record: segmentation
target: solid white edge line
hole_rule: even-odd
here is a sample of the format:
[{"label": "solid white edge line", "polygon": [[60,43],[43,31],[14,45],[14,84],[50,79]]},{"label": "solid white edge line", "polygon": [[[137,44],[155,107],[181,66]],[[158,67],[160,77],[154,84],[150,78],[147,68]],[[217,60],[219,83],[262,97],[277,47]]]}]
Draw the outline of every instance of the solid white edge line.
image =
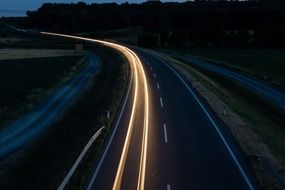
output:
[{"label": "solid white edge line", "polygon": [[66,186],[74,173],[78,166],[82,160],[86,153],[94,142],[102,132],[105,127],[106,126],[103,126],[97,131],[96,132],[90,139],[80,154],[71,168],[61,183],[57,189],[59,190],[63,190]]},{"label": "solid white edge line", "polygon": [[160,98],[160,104],[162,108],[163,106],[163,102],[161,96]]},{"label": "solid white edge line", "polygon": [[131,87],[133,80],[133,74],[132,72],[130,82],[128,88],[127,94],[124,100],[123,106],[120,113],[115,125],[114,129],[113,130],[110,138],[102,156],[99,162],[97,167],[96,167],[95,171],[92,176],[91,181],[90,179],[89,183],[87,187],[87,190],[91,190],[93,184],[97,176],[105,158],[112,142],[116,132],[126,106],[127,101],[129,97]]},{"label": "solid white edge line", "polygon": [[166,124],[164,122],[163,126],[164,132],[164,137],[165,143],[168,143],[168,139],[167,132]]},{"label": "solid white edge line", "polygon": [[252,183],[242,167],[232,150],[221,132],[217,126],[213,119],[208,112],[204,106],[195,94],[182,77],[178,74],[176,70],[175,70],[170,66],[163,60],[159,57],[155,55],[151,54],[165,64],[169,69],[173,71],[176,76],[180,79],[185,86],[195,99],[202,109],[214,127],[216,131],[220,137],[223,143],[230,154],[240,172],[248,186],[251,190],[254,190]]}]

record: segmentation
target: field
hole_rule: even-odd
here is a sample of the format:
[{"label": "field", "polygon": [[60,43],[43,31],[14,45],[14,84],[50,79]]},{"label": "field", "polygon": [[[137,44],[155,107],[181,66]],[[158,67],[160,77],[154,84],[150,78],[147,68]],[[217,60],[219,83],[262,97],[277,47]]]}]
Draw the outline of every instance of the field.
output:
[{"label": "field", "polygon": [[189,49],[185,50],[178,50],[186,52],[192,55],[198,56],[217,61],[217,63],[224,64],[227,66],[238,69],[245,72],[255,75],[259,78],[268,80],[276,84],[280,85],[285,86],[285,74],[284,76],[285,68],[285,49]]},{"label": "field", "polygon": [[60,80],[63,77],[75,66],[82,57],[83,56],[65,56],[63,57],[37,58],[0,60],[0,126],[2,126],[5,121],[12,119],[19,114],[18,112],[23,112],[28,107],[36,102],[40,99],[39,95],[45,90],[53,88]]},{"label": "field", "polygon": [[73,40],[53,38],[46,36],[32,36],[21,34],[23,35],[17,36],[11,36],[3,38],[0,38],[0,49],[5,48],[14,48],[33,49],[74,49],[74,44],[75,46],[76,41]]},{"label": "field", "polygon": [[90,37],[116,41],[123,43],[135,45],[137,44],[137,38],[142,32],[142,28],[140,27],[132,27],[128,28],[124,28],[120,29],[108,30],[98,31],[90,33],[83,33],[79,35],[86,35]]}]

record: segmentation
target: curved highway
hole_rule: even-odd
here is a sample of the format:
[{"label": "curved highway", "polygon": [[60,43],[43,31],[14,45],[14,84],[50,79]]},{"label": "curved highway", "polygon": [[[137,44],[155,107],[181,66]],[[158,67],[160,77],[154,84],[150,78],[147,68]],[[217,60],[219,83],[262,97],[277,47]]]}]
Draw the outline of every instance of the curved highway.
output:
[{"label": "curved highway", "polygon": [[119,113],[99,158],[96,162],[85,185],[85,189],[113,190],[124,189],[122,190],[144,189],[151,190],[164,189],[168,190],[175,189],[233,189],[258,189],[258,186],[249,167],[243,155],[229,136],[221,122],[212,114],[196,92],[192,89],[190,84],[171,67],[157,57],[148,52],[138,49],[132,50],[124,46],[110,42],[74,36],[44,32],[43,34],[89,41],[99,43],[113,48],[125,55],[130,64],[130,70],[129,85]]},{"label": "curved highway", "polygon": [[[130,115],[130,106],[123,110],[123,117],[118,119],[118,127],[109,139],[108,144],[101,158],[95,166],[92,174],[86,184],[86,189],[131,189],[164,189],[168,190],[175,189],[256,189],[258,188],[250,170],[243,156],[229,137],[222,124],[211,114],[195,92],[191,89],[191,85],[186,82],[179,74],[160,59],[148,53],[141,50],[136,51],[142,61],[148,83],[149,109],[149,127],[148,131],[146,165],[144,180],[144,186],[140,187],[140,158],[143,147],[142,142],[145,135],[142,125],[144,118],[142,113],[137,113],[142,115],[136,119],[132,133],[124,170],[122,176],[120,188],[114,185],[116,182],[116,174],[121,152],[124,148],[123,144],[128,136],[128,132],[127,122]],[[137,106],[138,112],[143,112],[142,101]],[[128,98],[129,105],[133,100],[134,91]]]}]

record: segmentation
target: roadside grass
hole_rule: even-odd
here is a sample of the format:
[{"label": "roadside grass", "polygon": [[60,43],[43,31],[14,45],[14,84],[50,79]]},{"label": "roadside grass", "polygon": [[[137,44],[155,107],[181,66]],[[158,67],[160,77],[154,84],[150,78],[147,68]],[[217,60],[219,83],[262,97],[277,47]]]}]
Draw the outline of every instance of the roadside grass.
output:
[{"label": "roadside grass", "polygon": [[82,56],[66,56],[62,57],[36,58],[9,60],[0,60],[0,129],[3,128],[8,121],[12,120],[31,109],[34,105],[38,103],[51,91],[68,80],[71,76],[75,75],[83,66],[84,62]]},{"label": "roadside grass", "polygon": [[[99,151],[107,135],[107,132],[110,128],[112,120],[117,112],[126,87],[127,80],[122,77],[127,74],[128,68],[125,60],[122,56],[110,49],[103,47],[91,47],[99,56],[102,60],[102,64],[98,74],[91,80],[87,86],[77,98],[73,105],[66,111],[62,117],[37,139],[26,147],[23,152],[18,155],[7,164],[11,166],[2,174],[1,179],[5,179],[0,182],[1,188],[8,189],[56,189],[61,182],[68,171],[71,167],[86,144],[94,133],[104,124],[107,128],[105,132],[101,135],[91,148],[88,154],[73,177],[69,188],[78,189],[82,189],[83,183],[93,166]],[[106,110],[110,110],[111,116],[110,120],[106,119]]]},{"label": "roadside grass", "polygon": [[[243,150],[248,153],[246,154],[250,153],[251,146],[257,150],[253,152],[259,152],[263,155],[256,155],[259,156],[265,157],[263,161],[266,165],[269,160],[269,166],[260,166],[266,168],[264,169],[258,168],[256,165],[252,167],[257,167],[257,174],[262,180],[263,185],[267,185],[271,183],[276,183],[271,181],[273,178],[268,177],[268,173],[264,173],[264,171],[271,173],[272,171],[272,167],[276,167],[277,171],[281,176],[285,177],[285,130],[281,123],[275,121],[270,118],[262,112],[255,107],[248,103],[245,98],[240,96],[231,90],[226,83],[213,75],[209,75],[204,73],[197,69],[192,67],[187,64],[171,59],[175,64],[179,65],[189,74],[197,81],[208,90],[213,93],[223,102],[246,123],[247,126],[254,131],[258,138],[262,142],[270,148],[270,153],[265,149],[257,148],[260,146],[259,143],[249,139],[249,143],[253,145],[245,145],[243,147],[249,146],[247,150]],[[236,135],[247,135],[243,132],[240,132]],[[235,136],[236,140],[241,137],[236,137]],[[272,153],[274,157],[270,156],[271,153]],[[247,156],[253,156],[252,154]],[[275,178],[272,180],[276,180]]]},{"label": "roadside grass", "polygon": [[194,48],[192,49],[174,49],[175,51],[187,53],[188,54],[205,58],[212,60],[214,63],[223,65],[227,67],[233,68],[252,75],[263,80],[269,81],[277,85],[285,87],[285,74],[284,76],[285,68],[285,49],[204,49]]}]

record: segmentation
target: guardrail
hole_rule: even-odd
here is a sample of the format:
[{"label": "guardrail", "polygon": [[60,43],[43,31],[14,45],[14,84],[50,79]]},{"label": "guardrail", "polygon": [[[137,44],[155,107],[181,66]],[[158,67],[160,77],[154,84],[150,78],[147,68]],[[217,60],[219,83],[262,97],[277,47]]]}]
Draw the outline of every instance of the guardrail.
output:
[{"label": "guardrail", "polygon": [[103,129],[105,129],[105,126],[102,126],[91,138],[86,145],[82,151],[73,165],[61,183],[58,188],[58,190],[64,190],[64,189],[69,182],[72,176],[76,170],[83,158],[91,146],[101,133],[102,133]]}]

